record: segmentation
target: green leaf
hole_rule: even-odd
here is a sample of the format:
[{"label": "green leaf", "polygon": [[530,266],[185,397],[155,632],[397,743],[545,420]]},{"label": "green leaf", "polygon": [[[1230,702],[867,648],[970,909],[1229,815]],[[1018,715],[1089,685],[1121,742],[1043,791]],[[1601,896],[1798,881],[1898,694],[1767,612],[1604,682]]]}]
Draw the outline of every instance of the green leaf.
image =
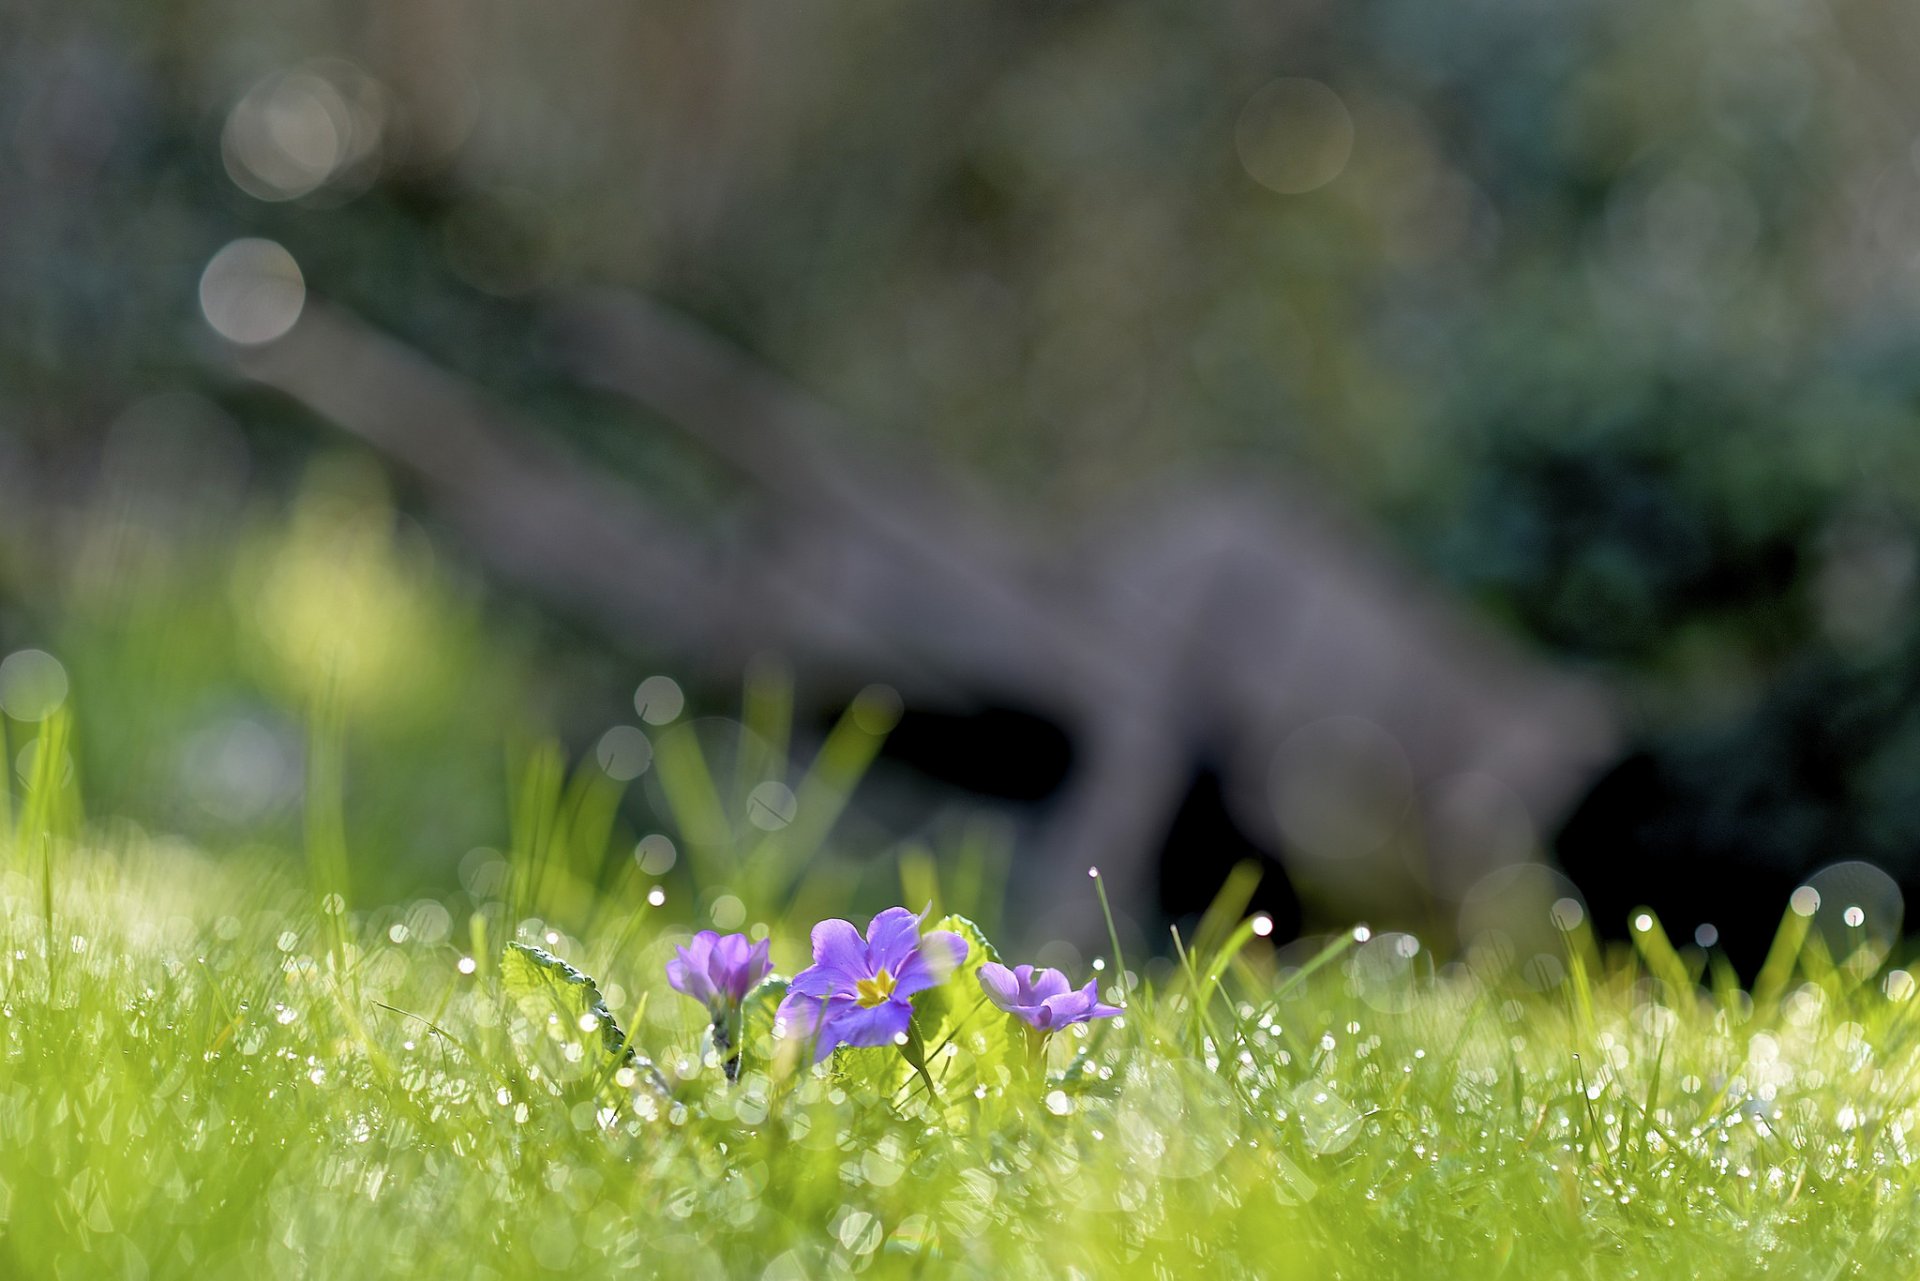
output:
[{"label": "green leaf", "polygon": [[539,948],[513,942],[504,949],[500,962],[502,987],[537,1026],[548,1029],[564,1041],[583,1034],[597,1034],[605,1053],[618,1064],[635,1068],[658,1087],[665,1087],[650,1061],[633,1049],[593,979],[563,960]]},{"label": "green leaf", "polygon": [[[1001,1085],[1027,1061],[1022,1024],[989,1003],[979,982],[979,969],[989,961],[999,963],[1000,956],[977,925],[967,918],[952,913],[931,926],[933,931],[948,931],[961,937],[968,945],[967,957],[943,982],[915,996],[915,1031],[926,1056],[927,1070],[946,1093],[978,1084]],[[956,1047],[950,1058],[944,1053],[949,1045]]]},{"label": "green leaf", "polygon": [[788,990],[790,980],[771,974],[748,992],[742,1002],[740,1014],[740,1034],[742,1069],[751,1061],[764,1065],[772,1060],[777,1050],[774,1038],[775,1015]]}]

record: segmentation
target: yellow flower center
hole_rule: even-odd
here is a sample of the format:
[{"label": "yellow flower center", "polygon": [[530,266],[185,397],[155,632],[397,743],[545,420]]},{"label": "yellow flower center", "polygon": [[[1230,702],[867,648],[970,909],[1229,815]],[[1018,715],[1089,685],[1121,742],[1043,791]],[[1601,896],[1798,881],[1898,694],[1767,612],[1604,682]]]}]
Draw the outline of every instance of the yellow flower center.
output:
[{"label": "yellow flower center", "polygon": [[863,1008],[872,1008],[889,999],[896,985],[895,977],[886,968],[881,968],[872,978],[856,980],[856,1003]]}]

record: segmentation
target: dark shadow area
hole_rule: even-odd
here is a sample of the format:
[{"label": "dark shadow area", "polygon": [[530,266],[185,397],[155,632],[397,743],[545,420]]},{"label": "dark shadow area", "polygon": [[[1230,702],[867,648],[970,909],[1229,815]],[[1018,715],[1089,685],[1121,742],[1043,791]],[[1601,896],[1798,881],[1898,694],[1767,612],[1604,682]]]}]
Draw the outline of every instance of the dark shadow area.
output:
[{"label": "dark shadow area", "polygon": [[1007,707],[984,704],[966,711],[909,707],[887,738],[881,760],[904,766],[929,778],[978,795],[1023,803],[1039,803],[1052,797],[1065,782],[1073,766],[1073,746],[1064,729],[1036,713]]},{"label": "dark shadow area", "polygon": [[1159,858],[1159,907],[1166,920],[1177,922],[1195,918],[1208,907],[1233,868],[1244,861],[1258,864],[1263,874],[1249,905],[1250,912],[1266,912],[1274,922],[1272,939],[1276,944],[1298,937],[1302,924],[1302,909],[1291,882],[1274,853],[1246,835],[1233,818],[1218,769],[1201,762],[1165,836]]}]

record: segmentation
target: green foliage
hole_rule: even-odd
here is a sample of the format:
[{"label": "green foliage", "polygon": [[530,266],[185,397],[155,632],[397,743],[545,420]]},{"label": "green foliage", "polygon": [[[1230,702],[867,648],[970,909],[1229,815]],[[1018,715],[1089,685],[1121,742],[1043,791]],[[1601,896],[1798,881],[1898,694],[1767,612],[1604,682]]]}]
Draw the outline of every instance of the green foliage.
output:
[{"label": "green foliage", "polygon": [[555,1039],[565,1042],[596,1036],[603,1051],[617,1060],[634,1063],[635,1053],[593,979],[545,950],[518,942],[508,944],[499,959],[502,988],[538,1026],[548,1029]]},{"label": "green foliage", "polygon": [[[1920,1244],[1912,1134],[1920,1123],[1920,1039],[1906,970],[1861,983],[1845,958],[1807,957],[1804,931],[1788,933],[1775,999],[1701,989],[1703,956],[1658,938],[1603,957],[1574,929],[1560,986],[1535,991],[1510,958],[1491,951],[1454,966],[1372,967],[1373,939],[1275,955],[1259,937],[1192,957],[1213,994],[1205,1036],[1188,1042],[1193,990],[1136,985],[1124,1022],[1062,1034],[1046,1077],[1012,1076],[943,1090],[862,1091],[761,1045],[783,985],[771,979],[747,999],[748,1055],[732,1084],[705,1054],[705,1011],[633,1022],[639,1041],[673,1068],[662,1082],[619,1062],[607,997],[619,986],[634,1005],[675,1001],[654,964],[671,928],[648,926],[633,956],[605,959],[603,988],[568,957],[590,953],[577,939],[502,952],[499,986],[463,969],[430,904],[350,914],[346,927],[360,995],[324,961],[325,930],[298,879],[247,862],[222,865],[128,833],[60,842],[53,950],[22,849],[0,838],[0,1100],[0,1234],[9,1275],[574,1276],[644,1267],[672,1276],[1124,1276],[1526,1278],[1901,1275]],[[555,1035],[560,1019],[593,1014],[599,1036]],[[904,1079],[894,1052],[860,1051]]]},{"label": "green foliage", "polygon": [[1025,1068],[1026,1042],[1020,1023],[988,1002],[977,978],[982,964],[1001,961],[998,952],[971,920],[951,913],[933,924],[932,930],[952,932],[966,941],[969,952],[945,982],[921,993],[914,999],[915,1013],[910,1051],[916,1051],[924,1070],[943,1091],[972,1090],[981,1084],[1003,1086]]},{"label": "green foliage", "polygon": [[756,1063],[763,1065],[771,1063],[778,1056],[779,1046],[774,1034],[776,1012],[789,987],[789,980],[772,974],[753,988],[742,1002],[740,1014],[742,1069],[746,1070]]}]

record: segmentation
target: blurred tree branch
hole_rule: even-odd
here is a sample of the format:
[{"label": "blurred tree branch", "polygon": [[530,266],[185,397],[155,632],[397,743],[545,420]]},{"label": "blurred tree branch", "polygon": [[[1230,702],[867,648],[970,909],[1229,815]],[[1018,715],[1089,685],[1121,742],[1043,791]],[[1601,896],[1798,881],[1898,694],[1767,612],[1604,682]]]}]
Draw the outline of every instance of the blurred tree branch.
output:
[{"label": "blurred tree branch", "polygon": [[[1613,714],[1595,687],[1537,663],[1427,590],[1305,496],[1213,477],[1170,485],[1069,546],[1021,535],[1014,520],[928,465],[876,453],[812,397],[689,322],[643,299],[601,292],[556,299],[550,318],[561,362],[576,379],[627,398],[685,433],[760,493],[761,538],[725,547],[654,508],[635,487],[588,468],[455,376],[342,312],[314,304],[289,336],[260,349],[235,349],[236,366],[347,429],[420,477],[440,511],[499,569],[634,643],[660,644],[722,667],[773,648],[847,684],[890,679],[915,704],[986,695],[1050,714],[1075,735],[1078,766],[1050,821],[1039,876],[1060,892],[1094,862],[1136,907],[1151,890],[1153,857],[1199,754],[1220,760],[1247,827],[1283,846],[1266,794],[1277,747],[1298,727],[1340,715],[1380,725],[1405,754],[1440,864],[1422,869],[1433,893],[1454,899],[1480,874],[1475,833],[1434,830],[1464,820],[1433,805],[1436,786],[1467,773],[1491,775],[1541,824],[1552,821],[1613,748]],[[1392,894],[1373,866],[1333,872],[1364,896]]]}]

